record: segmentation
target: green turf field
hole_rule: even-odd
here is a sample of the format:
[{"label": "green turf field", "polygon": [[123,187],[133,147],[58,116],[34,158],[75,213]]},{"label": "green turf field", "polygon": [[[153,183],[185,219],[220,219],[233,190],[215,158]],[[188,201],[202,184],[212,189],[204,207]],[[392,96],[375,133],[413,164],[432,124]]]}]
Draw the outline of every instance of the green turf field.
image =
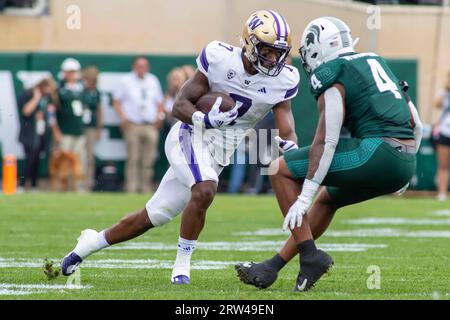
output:
[{"label": "green turf field", "polygon": [[[0,195],[0,299],[269,299],[450,299],[450,202],[438,202],[433,199],[382,198],[340,210],[330,228],[318,242],[336,261],[332,272],[321,280],[313,291],[302,293],[292,292],[298,270],[298,259],[294,260],[282,270],[276,283],[269,289],[261,290],[242,284],[235,275],[233,263],[240,261],[257,261],[271,256],[289,234],[281,232],[282,219],[273,196],[252,197],[219,195],[209,210],[206,223],[198,248],[193,257],[194,269],[191,274],[191,286],[174,286],[170,284],[171,266],[175,258],[179,224],[179,218],[167,225],[149,232],[133,241],[104,250],[87,259],[78,278],[70,279],[75,286],[67,286],[67,278],[62,276],[48,281],[42,270],[43,259],[47,257],[56,261],[72,249],[81,230],[87,228],[101,229],[115,222],[125,213],[141,207],[147,201],[147,196],[112,194],[87,195],[65,194],[27,194],[8,197]],[[377,269],[381,275],[377,279]]]}]

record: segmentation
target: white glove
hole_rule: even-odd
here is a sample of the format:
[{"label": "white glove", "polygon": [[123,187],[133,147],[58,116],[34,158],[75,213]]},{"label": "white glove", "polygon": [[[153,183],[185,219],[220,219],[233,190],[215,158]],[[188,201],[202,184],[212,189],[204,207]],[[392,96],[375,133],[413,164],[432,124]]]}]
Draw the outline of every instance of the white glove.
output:
[{"label": "white glove", "polygon": [[284,153],[290,150],[293,150],[298,149],[298,145],[293,141],[289,140],[284,140],[279,137],[280,136],[275,136],[274,139],[278,145],[279,148],[282,153]]},{"label": "white glove", "polygon": [[396,194],[399,196],[403,195],[408,188],[410,184],[409,181],[405,186],[400,189],[401,190],[396,191]]},{"label": "white glove", "polygon": [[198,122],[207,129],[216,128],[223,126],[228,125],[238,117],[237,105],[232,109],[226,112],[220,111],[220,106],[222,102],[222,98],[218,97],[214,103],[210,111],[206,115],[200,111],[195,112],[192,116],[192,121],[195,126]]},{"label": "white glove", "polygon": [[317,192],[320,186],[319,184],[311,180],[305,179],[303,186],[302,192],[294,204],[290,208],[284,220],[283,226],[283,230],[287,229],[288,225],[291,230],[297,226],[301,228],[303,216],[307,211],[310,207]]},{"label": "white glove", "polygon": [[285,217],[283,225],[283,230],[285,230],[289,227],[292,231],[296,226],[300,227],[302,224],[303,215],[305,214],[311,205],[312,200],[308,199],[306,199],[300,195],[296,201],[290,208],[287,215]]}]

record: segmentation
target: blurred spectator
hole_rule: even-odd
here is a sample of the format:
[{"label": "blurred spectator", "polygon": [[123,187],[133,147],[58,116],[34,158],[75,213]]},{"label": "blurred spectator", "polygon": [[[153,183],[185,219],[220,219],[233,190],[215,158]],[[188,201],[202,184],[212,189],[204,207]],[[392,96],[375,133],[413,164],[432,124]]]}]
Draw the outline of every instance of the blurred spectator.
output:
[{"label": "blurred spectator", "polygon": [[179,91],[182,86],[188,78],[185,72],[182,68],[176,68],[171,70],[167,77],[167,89],[164,98],[164,109],[166,113],[168,121],[171,126],[177,120],[172,117],[172,109],[174,102],[175,98]]},{"label": "blurred spectator", "polygon": [[82,76],[84,83],[84,94],[83,98],[84,108],[84,114],[83,119],[86,127],[85,131],[86,139],[86,151],[87,155],[86,164],[87,165],[86,172],[86,184],[88,189],[90,190],[94,187],[95,163],[94,149],[96,142],[100,139],[102,124],[102,112],[100,102],[100,93],[97,87],[97,82],[99,71],[94,65],[83,69]]},{"label": "blurred spectator", "polygon": [[125,174],[125,183],[127,192],[139,192],[147,193],[152,190],[152,182],[154,171],[154,162],[157,154],[159,137],[159,131],[165,118],[163,102],[163,95],[160,83],[156,76],[149,73],[150,67],[149,61],[144,57],[138,57],[133,60],[132,72],[124,77],[114,94],[114,107],[121,120],[121,128],[124,135],[127,147],[127,158]]},{"label": "blurred spectator", "polygon": [[[270,164],[271,158],[272,156],[271,151],[271,145],[273,141],[271,139],[271,130],[275,128],[275,122],[274,117],[272,112],[269,112],[255,127],[257,134],[257,140],[253,142],[257,144],[249,147],[256,149],[258,155],[256,164],[250,164],[249,167],[248,188],[247,193],[255,195],[261,193],[264,189],[265,184],[269,184],[268,175],[261,175],[261,168],[266,167]],[[265,139],[266,143],[261,142],[262,135],[266,135]]]},{"label": "blurred spectator", "polygon": [[441,93],[437,102],[436,106],[442,110],[439,122],[437,128],[439,135],[437,143],[438,163],[438,199],[442,201],[447,200],[447,193],[449,182],[450,156],[450,72],[448,72],[445,88]]},{"label": "blurred spectator", "polygon": [[246,157],[247,153],[246,148],[246,139],[242,139],[244,140],[240,143],[233,156],[233,162],[231,168],[230,179],[227,191],[229,193],[239,193],[243,184],[245,178],[246,172],[246,165],[247,167]]},{"label": "blurred spectator", "polygon": [[40,159],[43,158],[42,154],[46,151],[49,138],[49,129],[53,129],[54,138],[58,143],[61,139],[61,134],[56,124],[55,117],[56,105],[58,100],[56,93],[56,86],[49,73],[44,73],[34,77],[28,82],[26,90],[20,97],[18,101],[18,106],[21,111],[21,127],[19,136],[19,140],[23,145],[25,152],[25,173],[20,179],[19,193],[25,190],[27,181],[31,179],[31,189],[36,190],[38,183],[38,174]]},{"label": "blurred spectator", "polygon": [[[63,78],[58,91],[58,95],[60,103],[60,107],[57,113],[58,124],[62,134],[61,142],[59,147],[62,151],[69,152],[76,154],[81,164],[82,175],[85,177],[86,169],[86,141],[84,133],[83,113],[84,115],[83,96],[84,88],[80,78],[80,71],[81,67],[79,62],[75,59],[71,58],[66,58],[61,65],[61,70],[63,74]],[[77,184],[76,191],[85,191],[84,179],[80,179]]]},{"label": "blurred spectator", "polygon": [[184,65],[181,67],[185,74],[187,79],[189,79],[193,77],[195,73],[195,70],[193,66],[188,64],[186,65]]}]

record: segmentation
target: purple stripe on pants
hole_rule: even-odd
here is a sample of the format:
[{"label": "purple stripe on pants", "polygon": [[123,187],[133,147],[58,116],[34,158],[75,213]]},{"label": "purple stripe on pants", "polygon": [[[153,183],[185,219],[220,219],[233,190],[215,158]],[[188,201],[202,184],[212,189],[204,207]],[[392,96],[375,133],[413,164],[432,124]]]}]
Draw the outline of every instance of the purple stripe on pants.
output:
[{"label": "purple stripe on pants", "polygon": [[194,177],[195,183],[201,182],[203,181],[197,160],[192,146],[191,140],[191,136],[192,128],[187,124],[183,123],[180,127],[179,134],[179,140],[181,148],[186,160],[191,172]]}]

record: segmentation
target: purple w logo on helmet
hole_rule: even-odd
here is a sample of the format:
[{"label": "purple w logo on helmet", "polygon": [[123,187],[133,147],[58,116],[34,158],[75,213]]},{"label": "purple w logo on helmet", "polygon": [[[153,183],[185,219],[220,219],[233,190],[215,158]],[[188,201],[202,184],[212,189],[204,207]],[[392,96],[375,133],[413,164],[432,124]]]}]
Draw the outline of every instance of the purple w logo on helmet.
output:
[{"label": "purple w logo on helmet", "polygon": [[254,16],[251,20],[248,25],[251,30],[253,30],[257,28],[259,26],[265,23],[257,17],[259,16]]}]

